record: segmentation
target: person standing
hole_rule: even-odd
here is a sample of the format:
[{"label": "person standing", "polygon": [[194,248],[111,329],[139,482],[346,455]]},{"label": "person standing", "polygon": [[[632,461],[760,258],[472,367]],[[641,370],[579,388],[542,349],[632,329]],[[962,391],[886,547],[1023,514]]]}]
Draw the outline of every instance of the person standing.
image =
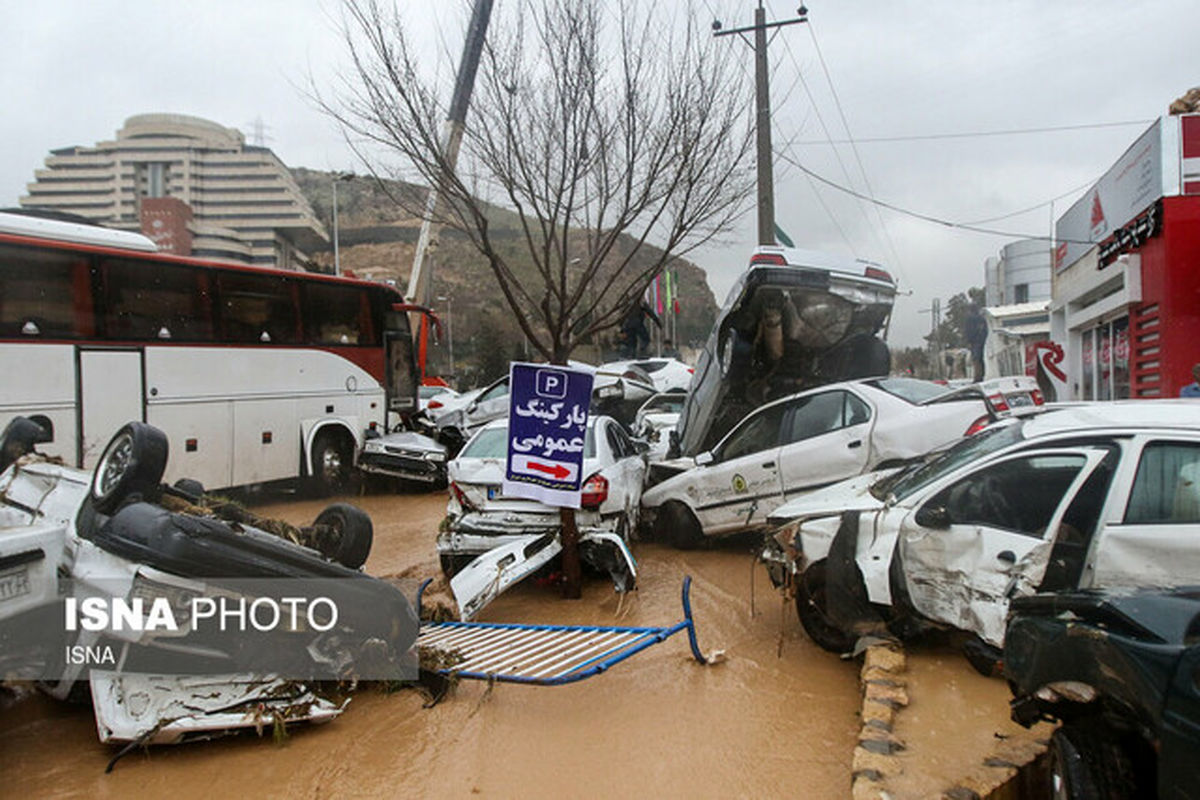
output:
[{"label": "person standing", "polygon": [[644,299],[639,299],[630,308],[622,322],[621,327],[623,346],[623,357],[628,358],[636,358],[641,350],[649,347],[650,335],[646,322],[647,317],[653,321],[661,331],[662,323],[659,317]]},{"label": "person standing", "polygon": [[988,332],[987,324],[977,303],[970,303],[965,321],[965,333],[971,355],[973,366],[973,382],[981,382],[984,377],[984,348]]},{"label": "person standing", "polygon": [[1191,372],[1193,378],[1193,382],[1183,387],[1180,391],[1179,396],[1183,398],[1200,398],[1200,363],[1193,365]]}]

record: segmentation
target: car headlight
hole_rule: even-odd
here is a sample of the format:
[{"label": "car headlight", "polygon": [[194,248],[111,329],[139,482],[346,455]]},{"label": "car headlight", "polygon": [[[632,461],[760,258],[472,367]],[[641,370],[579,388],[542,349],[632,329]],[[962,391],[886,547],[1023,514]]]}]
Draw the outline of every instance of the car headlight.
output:
[{"label": "car headlight", "polygon": [[434,462],[446,462],[446,454],[443,452],[430,452],[425,455],[425,459]]},{"label": "car headlight", "polygon": [[383,443],[376,440],[368,440],[364,445],[364,452],[371,453],[380,453],[385,451]]}]

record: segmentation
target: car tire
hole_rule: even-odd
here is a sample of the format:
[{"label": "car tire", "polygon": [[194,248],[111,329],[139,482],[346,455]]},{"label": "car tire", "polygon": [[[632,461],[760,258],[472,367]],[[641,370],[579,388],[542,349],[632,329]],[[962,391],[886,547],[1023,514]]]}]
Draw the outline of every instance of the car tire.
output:
[{"label": "car tire", "polygon": [[828,612],[826,588],[826,561],[819,561],[809,566],[797,579],[795,602],[799,619],[808,636],[822,649],[839,654],[851,651],[856,643],[857,637],[843,630],[831,618]]},{"label": "car tire", "polygon": [[367,561],[373,542],[373,525],[369,516],[359,508],[345,503],[336,503],[329,506],[320,513],[314,522],[314,526],[325,526],[331,529],[331,533],[320,537],[322,545],[321,551],[326,557],[351,569],[359,569]]},{"label": "car tire", "polygon": [[9,421],[0,435],[0,472],[23,456],[33,451],[36,444],[46,441],[46,432],[42,427],[29,418],[18,416]]},{"label": "car tire", "polygon": [[694,514],[684,503],[677,501],[668,501],[662,508],[656,518],[655,527],[655,537],[660,541],[682,550],[698,549],[706,542],[700,525]]},{"label": "car tire", "polygon": [[1058,800],[1118,800],[1137,796],[1133,769],[1130,757],[1113,737],[1109,729],[1098,719],[1085,719],[1065,724],[1052,734],[1050,748],[1052,797]]},{"label": "car tire", "polygon": [[314,441],[311,453],[310,486],[313,493],[319,496],[329,496],[340,492],[345,489],[353,462],[353,455],[346,436],[330,430],[319,432]]},{"label": "car tire", "polygon": [[110,514],[132,494],[149,495],[157,489],[166,467],[168,455],[168,440],[161,430],[143,422],[131,422],[122,427],[110,440],[97,463],[90,492],[93,505],[100,513]]},{"label": "car tire", "polygon": [[845,367],[845,376],[840,380],[885,376],[889,374],[891,367],[891,358],[889,349],[883,341],[873,336],[863,335],[851,341],[847,350],[848,360]]}]

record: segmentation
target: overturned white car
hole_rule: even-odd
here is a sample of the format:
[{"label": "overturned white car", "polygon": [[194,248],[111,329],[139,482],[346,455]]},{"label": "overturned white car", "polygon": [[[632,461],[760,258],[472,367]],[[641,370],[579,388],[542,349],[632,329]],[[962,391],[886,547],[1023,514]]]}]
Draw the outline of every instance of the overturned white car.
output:
[{"label": "overturned white car", "polygon": [[7,426],[0,441],[0,675],[35,680],[44,691],[58,699],[84,699],[90,693],[101,741],[134,744],[173,743],[211,737],[229,730],[329,720],[344,707],[313,692],[314,681],[416,675],[411,649],[419,623],[401,590],[359,571],[373,543],[370,518],[346,504],[331,504],[310,528],[272,527],[243,509],[206,497],[196,481],[181,481],[171,488],[160,484],[169,451],[164,433],[139,421],[122,427],[108,444],[93,474],[38,456],[33,447],[45,439],[42,428],[20,416]]},{"label": "overturned white car", "polygon": [[1089,404],[1057,410],[1034,417],[1004,420],[919,464],[903,469],[865,475],[827,488],[775,509],[763,556],[774,583],[794,593],[800,619],[813,640],[828,650],[850,651],[860,635],[888,631],[903,636],[932,625],[967,631],[994,648],[1002,646],[1009,600],[1017,595],[1094,587],[1170,587],[1200,583],[1200,406],[1191,401],[1163,400]]}]

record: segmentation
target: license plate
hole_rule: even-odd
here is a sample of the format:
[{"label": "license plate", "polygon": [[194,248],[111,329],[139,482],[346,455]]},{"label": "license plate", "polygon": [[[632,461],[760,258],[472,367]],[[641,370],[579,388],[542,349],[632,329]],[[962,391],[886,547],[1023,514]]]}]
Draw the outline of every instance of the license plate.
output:
[{"label": "license plate", "polygon": [[501,486],[489,486],[487,489],[487,499],[490,500],[501,498],[503,497]]},{"label": "license plate", "polygon": [[1018,393],[1007,396],[1007,401],[1010,408],[1020,408],[1033,406],[1034,402],[1028,393]]},{"label": "license plate", "polygon": [[32,590],[29,579],[28,567],[21,567],[17,569],[0,574],[0,602],[16,599],[21,596],[30,594]]}]

